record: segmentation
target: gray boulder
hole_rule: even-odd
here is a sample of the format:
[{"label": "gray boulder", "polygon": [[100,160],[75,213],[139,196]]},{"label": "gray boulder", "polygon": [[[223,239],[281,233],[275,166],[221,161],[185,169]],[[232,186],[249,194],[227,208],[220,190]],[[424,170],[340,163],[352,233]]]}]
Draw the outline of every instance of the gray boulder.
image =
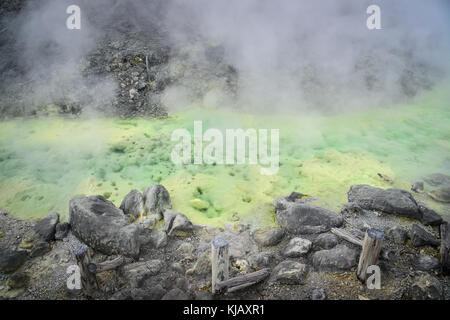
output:
[{"label": "gray boulder", "polygon": [[263,246],[272,246],[276,245],[282,240],[283,236],[283,231],[278,228],[271,228],[269,229],[264,229],[256,230],[253,235],[254,240],[260,245]]},{"label": "gray boulder", "polygon": [[419,205],[419,209],[421,213],[422,217],[421,218],[422,223],[426,225],[439,225],[441,224],[443,220],[441,216],[433,210],[430,209],[420,204]]},{"label": "gray boulder", "polygon": [[141,192],[140,192],[136,190],[131,190],[125,197],[122,202],[120,206],[120,209],[127,215],[132,216],[136,218],[140,217],[141,215],[144,211],[144,198]]},{"label": "gray boulder", "polygon": [[161,231],[153,231],[150,237],[150,241],[153,245],[154,247],[158,249],[163,247],[167,245],[168,241],[168,239],[167,235],[165,231],[159,230]]},{"label": "gray boulder", "polygon": [[275,282],[279,282],[285,284],[304,284],[307,275],[309,271],[308,266],[299,262],[290,260],[286,260],[278,264],[273,270],[270,281]]},{"label": "gray boulder", "polygon": [[412,184],[411,190],[417,193],[423,193],[424,191],[424,183],[420,181],[418,182],[416,182]]},{"label": "gray boulder", "polygon": [[374,210],[405,217],[413,219],[420,219],[421,215],[417,203],[411,194],[405,190],[395,189],[384,189],[372,187],[368,185],[352,185],[348,193],[348,201],[357,203],[361,208],[368,210]]},{"label": "gray boulder", "polygon": [[312,242],[306,239],[298,238],[298,237],[290,240],[290,241],[283,252],[284,256],[293,258],[295,257],[299,257],[308,253],[311,248],[312,244]]},{"label": "gray boulder", "polygon": [[414,265],[415,269],[423,271],[435,271],[439,270],[441,265],[439,260],[436,258],[423,254],[419,254],[414,263]]},{"label": "gray boulder", "polygon": [[338,237],[335,235],[331,233],[324,233],[317,236],[317,237],[314,241],[314,246],[318,248],[325,249],[330,249],[334,247],[338,244]]},{"label": "gray boulder", "polygon": [[165,210],[173,208],[172,207],[171,201],[169,193],[165,187],[159,184],[155,184],[147,188],[144,193],[144,209],[146,213],[153,214],[158,214],[160,221],[162,218]]},{"label": "gray boulder", "polygon": [[72,199],[69,204],[70,219],[70,223],[73,233],[83,242],[94,249],[104,254],[109,255],[120,254],[133,257],[138,256],[140,248],[139,237],[139,227],[135,224],[130,224],[123,212],[101,196],[91,196],[89,197],[81,197]]},{"label": "gray boulder", "polygon": [[450,203],[450,186],[444,186],[442,187],[441,187],[428,193],[429,196],[433,199],[437,201],[446,203]]},{"label": "gray boulder", "polygon": [[169,236],[170,235],[179,231],[186,232],[192,231],[193,229],[193,225],[187,217],[183,214],[179,212],[171,210],[168,210],[164,211],[164,216],[165,230]]},{"label": "gray boulder", "polygon": [[425,246],[427,245],[436,246],[436,247],[440,245],[440,243],[436,237],[422,228],[417,224],[413,224],[410,234],[410,238],[411,240],[413,245],[417,247]]},{"label": "gray boulder", "polygon": [[9,273],[13,272],[20,268],[25,262],[28,258],[28,253],[25,251],[17,251],[3,250],[1,251],[0,252],[0,272]]},{"label": "gray boulder", "polygon": [[274,262],[275,258],[274,254],[270,252],[260,252],[252,254],[248,257],[248,261],[251,267],[256,268],[261,268],[268,267]]},{"label": "gray boulder", "polygon": [[40,238],[46,241],[50,241],[55,240],[56,225],[59,223],[60,218],[58,213],[53,212],[49,214],[37,223],[34,227],[34,231],[38,234]]},{"label": "gray boulder", "polygon": [[359,252],[344,245],[339,245],[334,248],[327,250],[323,250],[315,252],[313,256],[313,262],[314,268],[321,271],[338,272],[342,272],[350,270],[357,265],[358,253]]},{"label": "gray boulder", "polygon": [[293,234],[311,234],[327,232],[333,227],[340,227],[344,221],[341,216],[329,210],[303,203],[291,203],[275,200],[274,205],[278,224],[284,229]]},{"label": "gray boulder", "polygon": [[438,186],[445,185],[450,186],[450,176],[448,175],[443,174],[439,173],[433,173],[435,174],[431,174],[424,177],[425,182],[433,186]]}]

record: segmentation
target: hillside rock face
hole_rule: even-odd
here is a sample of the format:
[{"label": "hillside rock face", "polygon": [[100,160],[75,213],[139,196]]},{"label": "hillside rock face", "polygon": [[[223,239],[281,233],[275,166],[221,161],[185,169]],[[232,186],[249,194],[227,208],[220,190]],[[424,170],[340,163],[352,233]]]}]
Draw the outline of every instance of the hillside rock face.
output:
[{"label": "hillside rock face", "polygon": [[348,201],[356,203],[362,208],[368,210],[382,211],[383,212],[414,219],[421,219],[422,215],[416,202],[410,193],[404,190],[396,189],[386,189],[386,190],[365,185],[353,185],[348,192]]},{"label": "hillside rock face", "polygon": [[136,257],[139,253],[140,245],[138,240],[139,230],[137,225],[130,224],[122,211],[114,206],[114,204],[108,201],[103,196],[91,196],[89,197],[81,197],[72,199],[69,204],[70,216],[70,223],[72,231],[79,239],[89,246],[98,251],[107,255],[122,254],[128,256]]}]

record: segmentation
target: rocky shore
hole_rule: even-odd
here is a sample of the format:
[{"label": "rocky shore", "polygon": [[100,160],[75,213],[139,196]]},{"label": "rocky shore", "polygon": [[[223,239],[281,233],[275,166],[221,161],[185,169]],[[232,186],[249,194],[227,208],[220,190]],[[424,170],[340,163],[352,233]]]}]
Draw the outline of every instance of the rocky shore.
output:
[{"label": "rocky shore", "polygon": [[[163,185],[152,185],[142,193],[133,189],[124,199],[119,209],[102,196],[75,197],[69,203],[70,222],[61,222],[58,213],[51,213],[39,221],[18,220],[6,212],[0,212],[0,299],[152,299],[314,299],[450,299],[449,274],[450,269],[448,221],[416,199],[412,192],[396,189],[380,189],[365,185],[352,185],[348,192],[348,200],[339,214],[317,206],[313,197],[307,197],[297,192],[273,200],[274,212],[279,228],[255,228],[238,222],[227,224],[221,228],[193,224],[183,213],[172,210],[170,194]],[[213,294],[211,288],[211,243],[215,237],[221,237],[229,242],[230,278],[245,275],[267,268],[270,273],[261,281],[243,289],[228,293],[220,292]],[[370,289],[356,277],[356,272],[364,233],[369,227],[384,231],[382,250],[377,264],[381,273],[381,289]],[[87,254],[95,271],[96,287],[95,291],[68,289],[69,267],[77,265],[76,248],[89,247]],[[446,189],[445,175],[436,175],[436,186]]]}]

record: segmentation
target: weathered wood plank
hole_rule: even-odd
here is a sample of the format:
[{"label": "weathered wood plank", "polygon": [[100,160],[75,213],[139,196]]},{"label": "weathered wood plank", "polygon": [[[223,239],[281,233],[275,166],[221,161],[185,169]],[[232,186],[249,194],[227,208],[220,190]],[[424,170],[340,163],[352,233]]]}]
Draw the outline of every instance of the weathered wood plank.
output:
[{"label": "weathered wood plank", "polygon": [[372,228],[366,231],[365,237],[363,242],[362,249],[357,270],[357,275],[360,280],[364,282],[367,280],[367,268],[372,265],[376,265],[384,237],[384,233],[380,230]]},{"label": "weathered wood plank", "polygon": [[212,274],[212,293],[216,293],[216,285],[223,281],[228,280],[229,274],[229,246],[228,241],[221,237],[216,237],[211,244],[211,252]]},{"label": "weathered wood plank", "polygon": [[95,297],[98,292],[98,288],[99,288],[97,280],[95,273],[90,272],[89,267],[91,263],[89,253],[89,249],[87,245],[81,245],[75,248],[74,248],[73,252],[75,255],[80,272],[82,289],[85,294],[90,297]]},{"label": "weathered wood plank", "polygon": [[261,281],[270,275],[270,268],[265,268],[251,273],[236,277],[230,279],[225,281],[222,281],[216,284],[215,289],[217,291],[222,291],[226,290],[227,292],[231,292],[239,290],[248,287]]},{"label": "weathered wood plank", "polygon": [[90,263],[88,267],[89,271],[92,273],[98,273],[115,269],[130,261],[124,257],[120,256],[118,258],[100,263],[94,264],[96,263]]}]

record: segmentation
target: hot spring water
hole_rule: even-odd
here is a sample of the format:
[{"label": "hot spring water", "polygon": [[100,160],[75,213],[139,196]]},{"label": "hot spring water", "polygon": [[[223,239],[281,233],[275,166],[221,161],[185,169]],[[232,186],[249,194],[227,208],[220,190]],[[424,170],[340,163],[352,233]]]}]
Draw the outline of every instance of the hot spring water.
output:
[{"label": "hot spring water", "polygon": [[[393,187],[409,190],[412,182],[427,174],[437,172],[446,173],[450,172],[450,90],[440,90],[429,93],[408,105],[400,105],[379,109],[368,109],[327,116],[312,114],[258,116],[223,110],[191,110],[175,114],[167,119],[65,119],[61,117],[3,121],[0,127],[0,207],[21,218],[39,218],[54,210],[67,219],[69,199],[77,195],[103,195],[118,206],[125,195],[132,189],[142,190],[153,183],[162,183],[170,191],[174,209],[184,213],[195,223],[215,225],[238,220],[259,225],[271,225],[276,223],[271,203],[276,197],[288,195],[292,191],[310,194],[320,199],[320,205],[336,211],[346,202],[346,193],[352,184],[366,184],[384,188]],[[277,175],[261,176],[259,165],[174,165],[169,157],[175,143],[170,140],[173,129],[184,128],[193,131],[193,120],[202,120],[204,128],[280,129],[280,166]],[[428,199],[426,195],[414,195],[446,217],[450,216],[449,206]],[[393,178],[393,185],[379,178],[377,172]]]}]

